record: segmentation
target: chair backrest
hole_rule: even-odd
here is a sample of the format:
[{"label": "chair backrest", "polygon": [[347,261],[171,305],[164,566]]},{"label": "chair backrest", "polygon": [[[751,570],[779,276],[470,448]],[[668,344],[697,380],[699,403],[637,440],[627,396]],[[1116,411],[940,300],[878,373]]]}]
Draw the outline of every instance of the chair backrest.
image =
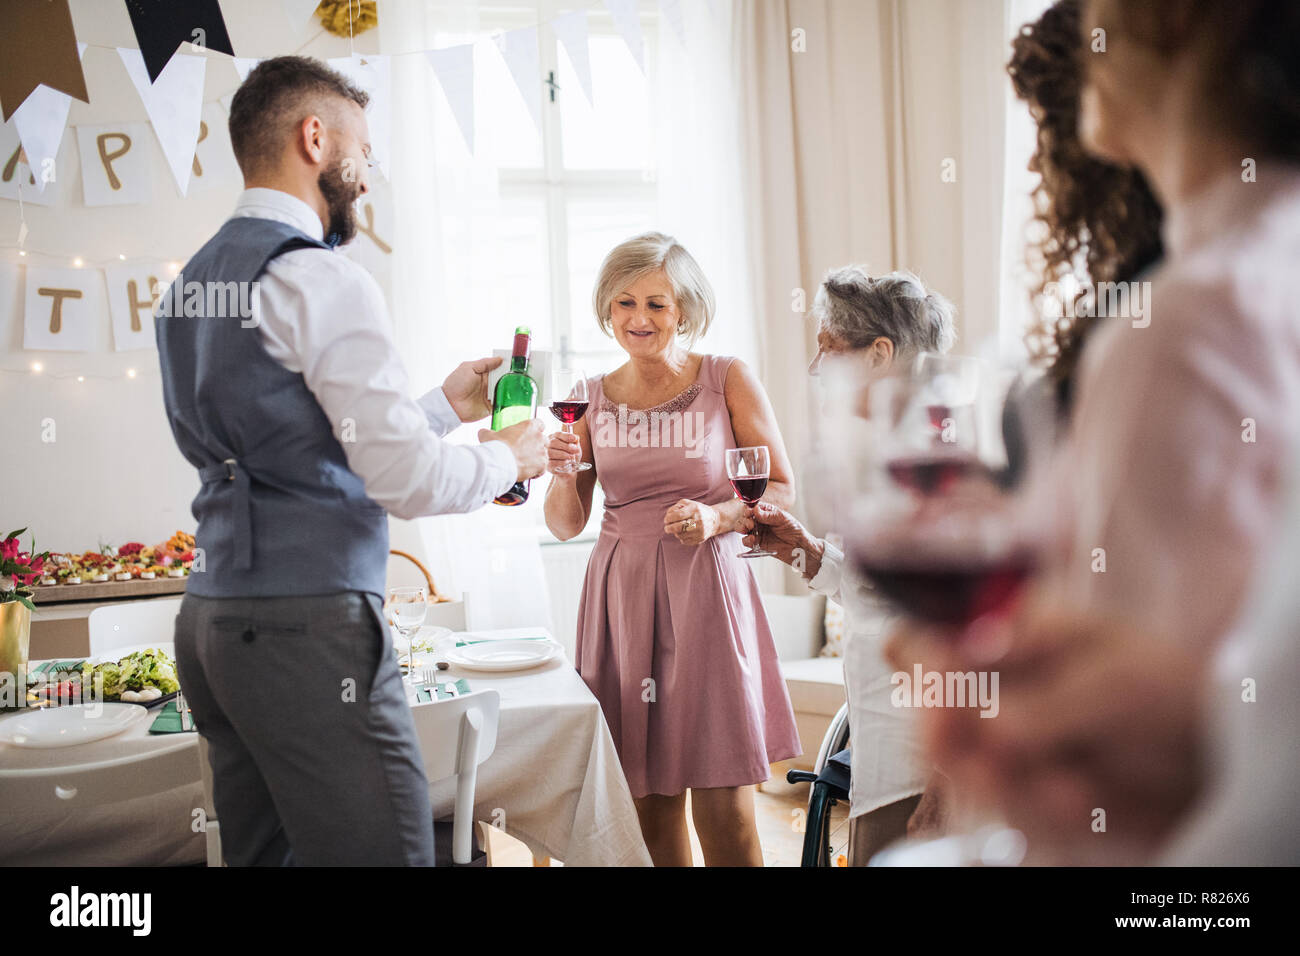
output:
[{"label": "chair backrest", "polygon": [[199,782],[198,752],[192,736],[186,735],[188,739],[177,741],[174,746],[99,762],[60,768],[18,769],[0,770],[0,806],[48,806],[64,805],[71,811],[79,811],[160,793]]},{"label": "chair backrest", "polygon": [[175,619],[181,607],[180,597],[134,602],[123,602],[104,605],[93,610],[88,618],[89,652],[92,657],[106,654],[118,648],[139,645],[171,644],[174,640]]},{"label": "chair backrest", "polygon": [[[431,784],[480,765],[490,757],[495,748],[499,715],[500,697],[496,690],[482,690],[458,697],[432,702],[412,704],[412,714],[427,777]],[[465,760],[473,763],[462,762],[462,747],[467,735],[465,716],[475,711],[482,714],[475,753],[465,753]]]},{"label": "chair backrest", "polygon": [[452,850],[453,862],[461,865],[470,863],[472,851],[473,812],[478,766],[487,760],[495,749],[499,718],[500,696],[496,690],[485,690],[444,700],[412,705],[412,714],[428,781],[432,783],[454,776],[456,780]]}]

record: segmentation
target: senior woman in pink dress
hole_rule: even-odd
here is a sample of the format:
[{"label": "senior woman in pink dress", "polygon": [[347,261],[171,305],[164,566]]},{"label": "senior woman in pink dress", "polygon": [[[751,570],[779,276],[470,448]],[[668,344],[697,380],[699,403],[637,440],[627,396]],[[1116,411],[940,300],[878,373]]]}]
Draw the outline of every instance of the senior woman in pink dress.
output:
[{"label": "senior woman in pink dress", "polygon": [[[657,866],[692,864],[685,814],[686,791],[690,789],[693,822],[708,865],[763,865],[754,815],[752,785],[768,779],[769,764],[801,754],[794,718],[755,578],[747,562],[737,557],[743,548],[737,531],[748,511],[731,490],[725,470],[726,449],[764,445],[770,449],[770,476],[764,500],[789,509],[794,499],[791,469],[771,405],[755,374],[738,359],[689,351],[712,321],[714,292],[693,257],[671,237],[649,232],[618,245],[603,262],[592,299],[598,323],[628,353],[627,363],[589,382],[590,408],[571,434],[557,433],[550,444],[551,483],[545,502],[546,524],[561,541],[578,535],[589,520],[594,484],[599,477],[606,500],[601,530],[587,569],[578,618],[577,669],[599,701],[614,738],[650,854]],[[575,475],[562,469],[578,456],[594,466]]]}]

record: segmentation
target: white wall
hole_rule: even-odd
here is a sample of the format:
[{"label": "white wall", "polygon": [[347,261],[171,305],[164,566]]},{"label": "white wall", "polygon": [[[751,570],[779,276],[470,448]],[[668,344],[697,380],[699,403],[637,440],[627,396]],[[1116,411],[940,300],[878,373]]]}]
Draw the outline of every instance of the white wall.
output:
[{"label": "white wall", "polygon": [[[0,279],[0,533],[30,525],[39,549],[70,551],[135,540],[156,544],[178,529],[195,530],[189,505],[199,486],[194,469],[180,456],[164,417],[156,351],[114,352],[107,313],[92,352],[38,352],[22,350],[22,275],[16,288]],[[92,44],[82,58],[91,104],[73,101],[57,164],[56,203],[46,208],[25,203],[29,256],[20,260],[15,247],[19,225],[19,203],[0,199],[0,274],[19,262],[68,267],[77,255],[90,263],[115,261],[119,256],[185,261],[220,225],[232,209],[240,184],[181,199],[152,132],[144,145],[152,152],[153,200],[149,205],[85,207],[74,130],[77,124],[146,121],[146,114],[114,47],[138,47],[124,4],[93,0],[71,0],[74,28],[78,40]],[[248,0],[223,0],[222,7],[235,50],[242,56],[264,56],[296,52],[327,57],[347,56],[349,41],[322,35],[316,23],[290,24],[277,3]],[[239,78],[228,56],[209,54],[204,102],[213,102],[237,88]],[[54,419],[56,441],[42,442],[42,420]],[[356,40],[358,53],[372,50],[374,31]],[[44,374],[29,373],[33,360],[44,364]],[[63,373],[84,374],[86,381],[54,377]]]}]

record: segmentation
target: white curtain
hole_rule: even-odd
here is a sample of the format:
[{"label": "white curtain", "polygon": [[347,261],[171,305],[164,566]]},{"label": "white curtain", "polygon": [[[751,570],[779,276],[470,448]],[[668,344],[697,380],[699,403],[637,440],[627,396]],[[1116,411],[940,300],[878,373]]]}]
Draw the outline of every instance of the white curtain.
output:
[{"label": "white curtain", "polygon": [[826,270],[854,262],[878,273],[906,267],[951,299],[958,308],[959,351],[974,353],[995,349],[1000,323],[1003,155],[1008,82],[1003,67],[1008,53],[1007,0],[772,0],[739,5],[734,37],[744,124],[745,202],[751,271],[755,278],[763,377],[800,477],[808,451],[809,416],[814,413],[806,367],[815,352],[815,332],[805,313]]}]

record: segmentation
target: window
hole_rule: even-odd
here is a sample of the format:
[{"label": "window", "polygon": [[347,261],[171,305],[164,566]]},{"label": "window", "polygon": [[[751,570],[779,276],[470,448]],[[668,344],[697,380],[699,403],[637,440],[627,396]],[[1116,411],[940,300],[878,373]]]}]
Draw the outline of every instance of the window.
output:
[{"label": "window", "polygon": [[[439,136],[434,143],[436,175],[444,178],[439,195],[455,197],[456,207],[439,209],[447,314],[474,318],[475,328],[460,341],[474,355],[509,347],[514,326],[529,326],[536,348],[558,352],[559,360],[595,376],[624,362],[622,350],[595,325],[590,295],[603,257],[616,243],[657,226],[653,89],[604,7],[588,9],[589,56],[594,104],[588,101],[568,52],[546,23],[568,9],[555,0],[541,0],[536,4],[485,2],[479,4],[477,33],[435,33],[436,48],[475,42],[475,146],[472,161],[461,136]],[[539,134],[504,60],[490,47],[491,39],[504,31],[540,24],[538,35],[543,117]],[[646,70],[653,70],[658,13],[650,3],[642,12]],[[540,479],[529,502],[512,514],[526,513],[545,536],[541,499],[547,479]],[[457,130],[448,102],[440,93],[433,101],[436,125],[443,130]],[[458,439],[472,441],[478,426],[465,426]],[[603,507],[598,488],[593,515]]]}]

